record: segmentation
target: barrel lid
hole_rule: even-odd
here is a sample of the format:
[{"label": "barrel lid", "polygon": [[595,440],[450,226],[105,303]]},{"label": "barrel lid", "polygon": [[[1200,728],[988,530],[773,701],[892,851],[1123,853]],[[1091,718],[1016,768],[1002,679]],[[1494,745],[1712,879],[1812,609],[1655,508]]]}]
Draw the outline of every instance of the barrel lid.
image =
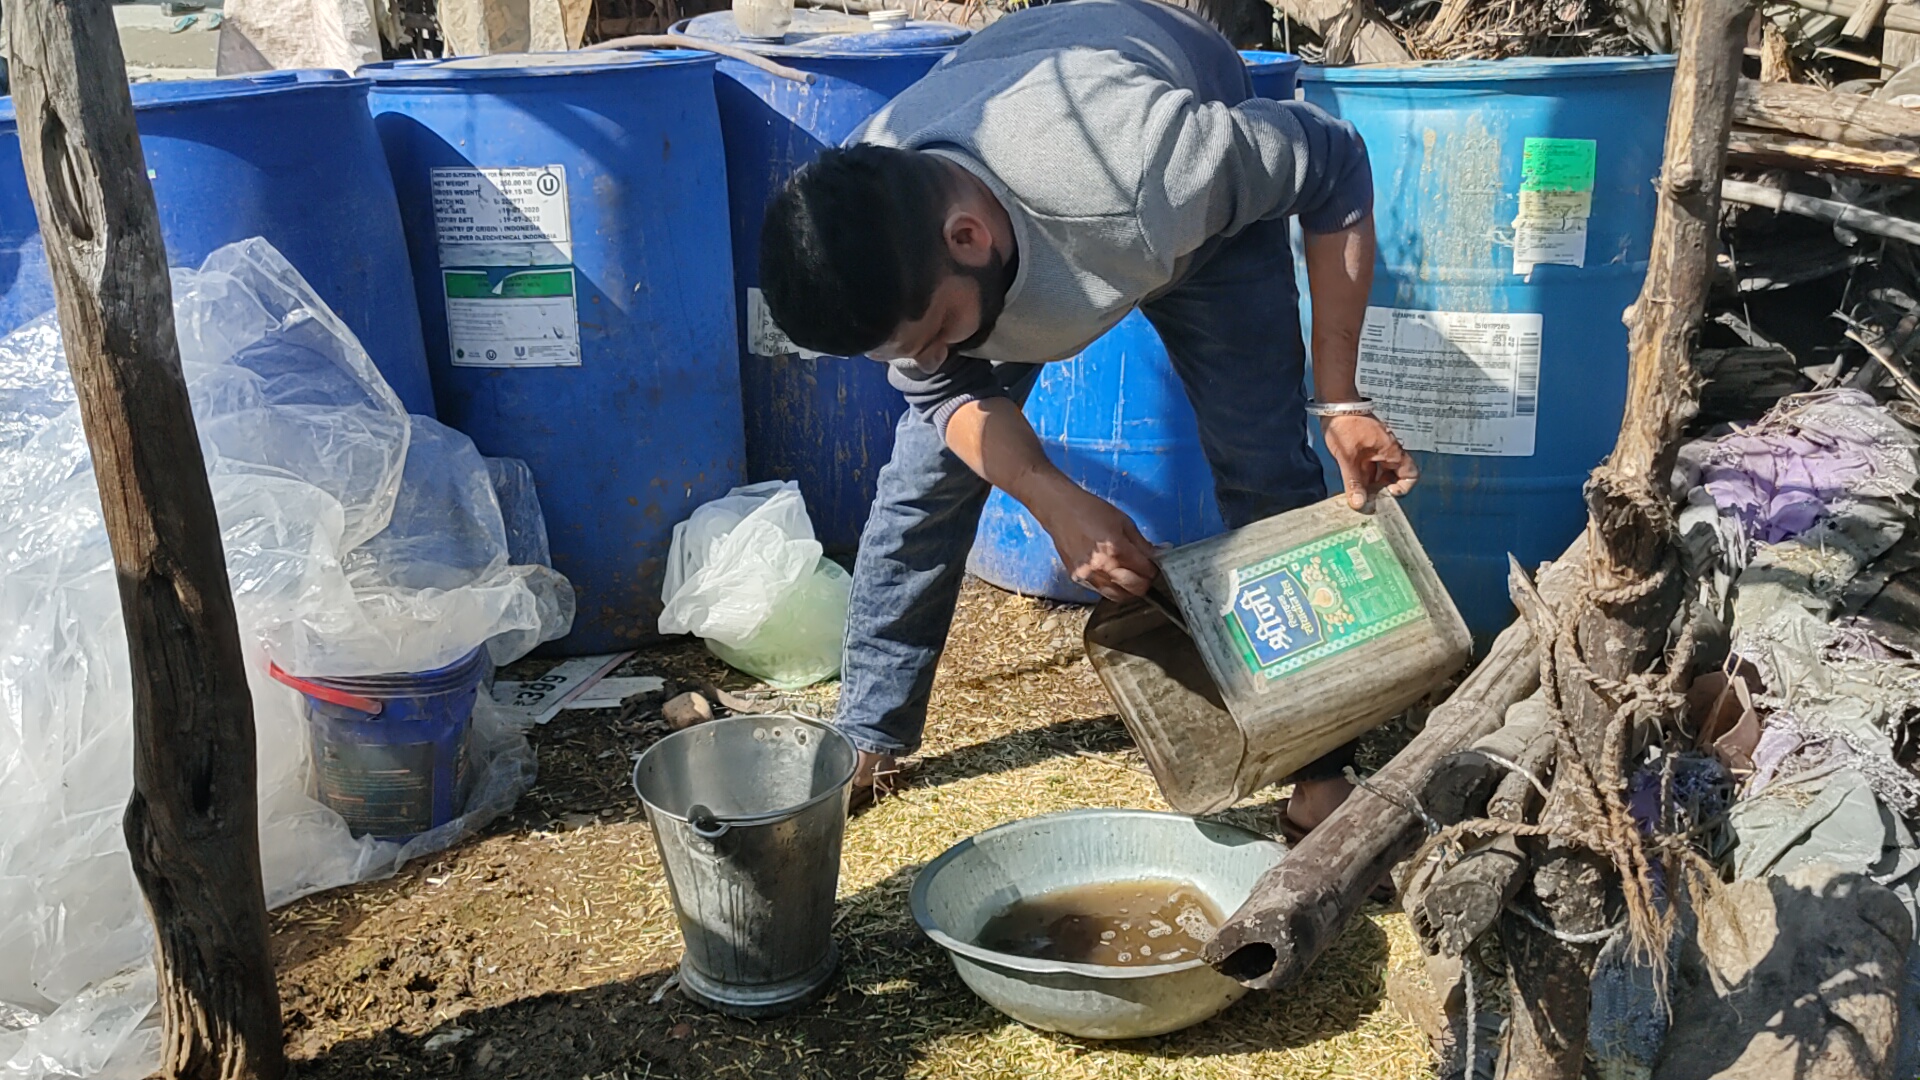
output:
[{"label": "barrel lid", "polygon": [[1258,50],[1241,50],[1240,54],[1247,67],[1281,67],[1292,66],[1297,67],[1302,64],[1302,58],[1295,54],[1280,51]]},{"label": "barrel lid", "polygon": [[[335,69],[300,69],[250,73],[206,79],[172,80],[136,83],[130,87],[131,99],[136,111],[182,104],[246,97],[318,85],[347,86],[366,86],[367,82]],[[0,96],[0,124],[12,126],[16,118],[12,98]]]},{"label": "barrel lid", "polygon": [[1468,83],[1601,77],[1626,74],[1672,71],[1677,59],[1671,55],[1623,57],[1587,57],[1565,58],[1522,57],[1500,60],[1441,60],[1331,67],[1309,65],[1301,68],[1300,81],[1366,85],[1388,85],[1406,83]]},{"label": "barrel lid", "polygon": [[639,51],[601,50],[530,53],[507,53],[442,60],[389,61],[362,66],[356,73],[378,84],[401,83],[439,83],[510,78],[539,78],[597,73],[617,70],[677,65],[713,63],[713,55],[691,49],[668,49]]},{"label": "barrel lid", "polygon": [[780,42],[744,37],[738,28],[732,11],[719,11],[683,20],[672,27],[674,34],[735,45],[765,57],[807,57],[830,56],[876,57],[949,50],[968,39],[971,30],[945,22],[909,21],[892,30],[875,29],[873,22],[866,17],[833,12],[797,9],[788,32]]}]

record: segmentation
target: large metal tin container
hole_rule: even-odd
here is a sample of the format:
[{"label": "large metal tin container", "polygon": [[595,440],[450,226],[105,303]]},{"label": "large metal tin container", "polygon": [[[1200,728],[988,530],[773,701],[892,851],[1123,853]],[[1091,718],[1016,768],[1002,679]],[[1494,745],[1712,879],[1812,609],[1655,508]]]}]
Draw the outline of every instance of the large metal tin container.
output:
[{"label": "large metal tin container", "polygon": [[1378,495],[1370,512],[1354,512],[1340,496],[1163,554],[1153,595],[1124,605],[1102,600],[1084,630],[1087,653],[1170,805],[1186,814],[1218,811],[1299,769],[1405,709],[1460,669],[1470,655],[1471,636],[1395,501]]}]

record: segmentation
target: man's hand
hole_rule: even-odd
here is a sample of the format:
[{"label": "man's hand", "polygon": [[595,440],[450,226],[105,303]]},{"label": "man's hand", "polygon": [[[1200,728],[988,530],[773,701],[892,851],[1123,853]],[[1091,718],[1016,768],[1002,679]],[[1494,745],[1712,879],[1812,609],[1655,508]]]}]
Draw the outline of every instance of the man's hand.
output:
[{"label": "man's hand", "polygon": [[1328,448],[1339,467],[1349,504],[1355,510],[1362,509],[1370,493],[1383,489],[1395,497],[1407,495],[1417,481],[1418,470],[1411,456],[1387,427],[1375,417],[1362,414],[1349,414],[1322,418],[1322,432]]},{"label": "man's hand", "polygon": [[1047,504],[1044,517],[1035,515],[1054,541],[1058,553],[1074,580],[1108,599],[1122,601],[1144,595],[1158,572],[1152,557],[1154,550],[1128,515],[1102,499],[1068,483]]}]

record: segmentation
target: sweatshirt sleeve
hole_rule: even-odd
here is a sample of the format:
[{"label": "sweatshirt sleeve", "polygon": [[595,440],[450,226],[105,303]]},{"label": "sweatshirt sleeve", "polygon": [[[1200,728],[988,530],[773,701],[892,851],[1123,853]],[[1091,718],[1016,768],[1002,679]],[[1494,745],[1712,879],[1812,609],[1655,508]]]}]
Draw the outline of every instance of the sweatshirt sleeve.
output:
[{"label": "sweatshirt sleeve", "polygon": [[989,361],[969,356],[956,356],[950,358],[939,370],[930,374],[923,372],[909,359],[889,363],[889,383],[903,392],[911,408],[929,418],[944,441],[947,422],[955,411],[969,402],[1007,396]]},{"label": "sweatshirt sleeve", "polygon": [[1232,235],[1260,220],[1296,214],[1307,232],[1325,234],[1351,227],[1372,212],[1373,186],[1366,147],[1354,126],[1308,103],[1255,98],[1234,106],[1196,101],[1190,92],[1170,87],[1156,99],[1149,113],[1140,195],[1140,220],[1148,244],[1161,260],[1179,259],[1215,235]]}]

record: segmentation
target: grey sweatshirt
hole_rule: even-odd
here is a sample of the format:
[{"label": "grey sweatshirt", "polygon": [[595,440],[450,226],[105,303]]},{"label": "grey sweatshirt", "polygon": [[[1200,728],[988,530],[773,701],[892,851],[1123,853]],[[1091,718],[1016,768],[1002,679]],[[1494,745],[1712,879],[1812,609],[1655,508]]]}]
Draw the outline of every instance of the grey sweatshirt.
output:
[{"label": "grey sweatshirt", "polygon": [[952,358],[929,375],[907,361],[893,364],[889,379],[941,428],[961,403],[1003,394],[995,363],[1035,364],[1070,358],[1136,307],[1176,283],[1220,241],[1261,220],[1295,214],[1308,232],[1335,232],[1357,223],[1372,210],[1372,182],[1365,149],[1354,127],[1304,103],[1253,98],[1242,60],[1220,33],[1186,11],[1150,0],[1070,0],[1013,13],[977,33],[853,134],[848,141],[939,152],[981,179],[1012,218],[1018,268],[996,328],[973,356]]}]

